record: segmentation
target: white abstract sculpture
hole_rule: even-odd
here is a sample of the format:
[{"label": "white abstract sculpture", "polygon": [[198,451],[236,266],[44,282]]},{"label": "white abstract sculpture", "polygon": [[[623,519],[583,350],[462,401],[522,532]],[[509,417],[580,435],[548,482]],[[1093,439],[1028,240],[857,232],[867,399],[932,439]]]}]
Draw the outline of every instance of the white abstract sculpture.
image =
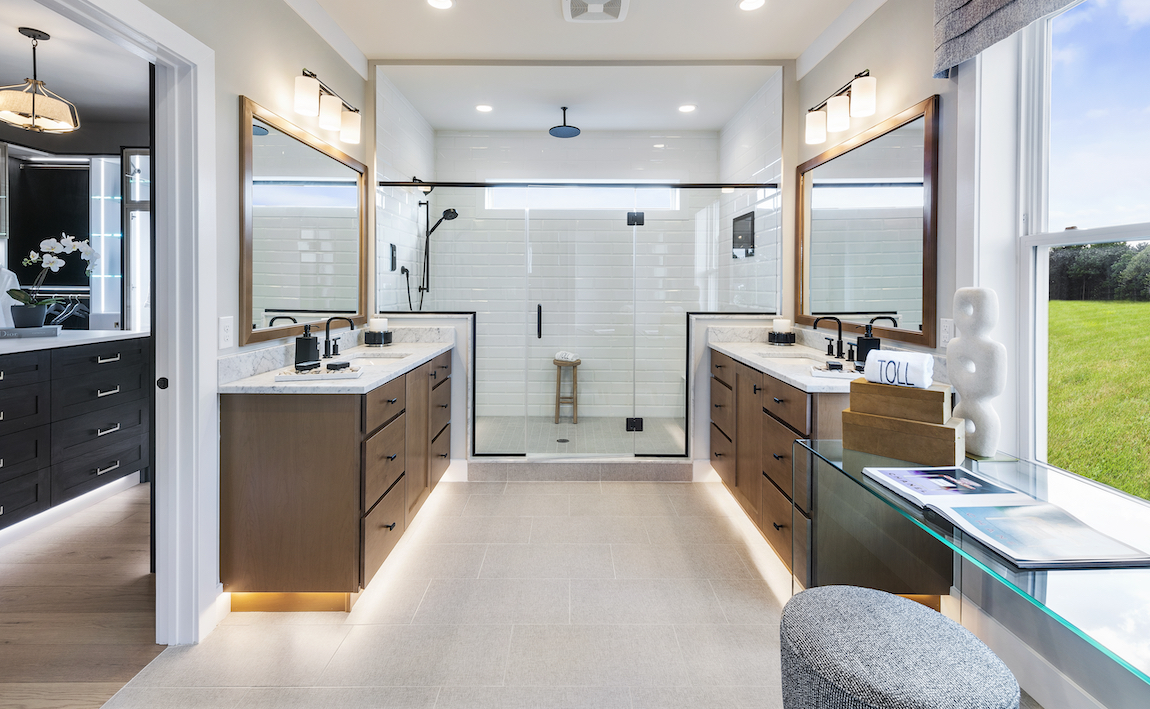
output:
[{"label": "white abstract sculpture", "polygon": [[954,317],[960,336],[950,340],[947,349],[948,376],[961,398],[952,415],[965,419],[965,442],[967,455],[990,457],[996,453],[1001,427],[999,416],[990,405],[991,400],[1000,395],[1005,388],[1007,353],[1004,345],[989,338],[988,334],[997,322],[1000,313],[996,292],[986,288],[961,288],[956,291],[953,302]]}]

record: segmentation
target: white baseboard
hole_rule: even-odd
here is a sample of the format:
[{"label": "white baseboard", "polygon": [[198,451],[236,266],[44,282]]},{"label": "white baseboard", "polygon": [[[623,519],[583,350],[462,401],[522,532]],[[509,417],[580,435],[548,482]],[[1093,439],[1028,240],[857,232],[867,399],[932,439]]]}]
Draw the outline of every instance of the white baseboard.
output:
[{"label": "white baseboard", "polygon": [[140,484],[139,474],[135,473],[123,477],[86,494],[50,508],[39,514],[15,524],[0,531],[0,548],[43,529],[76,513],[91,507],[100,502],[135,486]]}]

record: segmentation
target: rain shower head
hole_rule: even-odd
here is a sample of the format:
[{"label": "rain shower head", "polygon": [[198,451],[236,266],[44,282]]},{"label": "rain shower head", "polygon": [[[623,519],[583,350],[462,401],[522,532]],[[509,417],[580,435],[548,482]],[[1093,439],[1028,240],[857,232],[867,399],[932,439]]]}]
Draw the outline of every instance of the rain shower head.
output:
[{"label": "rain shower head", "polygon": [[574,126],[568,126],[566,122],[566,113],[567,107],[562,107],[563,115],[563,125],[552,127],[549,131],[550,135],[559,138],[572,138],[577,136],[581,133],[580,129]]}]

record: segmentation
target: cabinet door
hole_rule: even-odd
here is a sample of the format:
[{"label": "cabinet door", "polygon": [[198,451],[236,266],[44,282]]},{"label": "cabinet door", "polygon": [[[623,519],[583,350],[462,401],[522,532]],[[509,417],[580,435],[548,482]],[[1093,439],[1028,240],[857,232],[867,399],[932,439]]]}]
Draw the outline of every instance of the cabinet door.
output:
[{"label": "cabinet door", "polygon": [[734,392],[717,378],[711,378],[711,420],[729,437],[733,436],[735,431]]},{"label": "cabinet door", "polygon": [[151,378],[144,364],[134,366],[92,371],[76,376],[56,378],[52,383],[52,419],[57,421],[139,399],[147,393]]},{"label": "cabinet door", "polygon": [[406,523],[409,524],[422,505],[430,491],[429,445],[429,406],[431,375],[433,371],[432,363],[429,362],[408,373],[406,379]]},{"label": "cabinet door", "polygon": [[45,425],[32,429],[5,436],[0,436],[0,484],[8,480],[50,466],[50,427]]},{"label": "cabinet door", "polygon": [[[451,399],[452,391],[450,378],[444,379],[440,373],[440,380],[438,384],[432,379],[433,387],[430,394],[430,407],[429,416],[430,420],[429,435],[433,438],[437,436],[450,421],[451,417]],[[436,373],[433,368],[432,373]]]},{"label": "cabinet door", "polygon": [[735,496],[755,524],[760,524],[763,468],[762,461],[761,430],[763,413],[762,396],[763,374],[740,363],[735,368],[736,387],[735,392],[737,418],[736,425],[736,461]]},{"label": "cabinet door", "polygon": [[363,532],[364,564],[362,585],[366,588],[405,530],[405,477],[401,477],[382,499],[363,518]]},{"label": "cabinet door", "polygon": [[735,446],[715,424],[710,425],[711,460],[712,466],[727,487],[734,490],[735,482]]},{"label": "cabinet door", "polygon": [[5,389],[0,397],[0,436],[4,436],[48,423],[50,419],[50,384],[47,380],[38,383]]},{"label": "cabinet door", "polygon": [[406,431],[406,413],[401,415],[375,434],[365,442],[364,479],[364,493],[363,504],[365,512],[375,504],[403,473],[406,467],[405,443]]},{"label": "cabinet door", "polygon": [[0,529],[30,517],[48,508],[50,503],[49,480],[49,469],[45,468],[0,483]]},{"label": "cabinet door", "polygon": [[0,356],[0,390],[46,381],[50,379],[50,350],[36,352],[20,353]]},{"label": "cabinet door", "polygon": [[430,454],[431,482],[432,490],[439,481],[450,465],[451,461],[451,428],[449,423],[439,434],[436,439],[432,441]]}]

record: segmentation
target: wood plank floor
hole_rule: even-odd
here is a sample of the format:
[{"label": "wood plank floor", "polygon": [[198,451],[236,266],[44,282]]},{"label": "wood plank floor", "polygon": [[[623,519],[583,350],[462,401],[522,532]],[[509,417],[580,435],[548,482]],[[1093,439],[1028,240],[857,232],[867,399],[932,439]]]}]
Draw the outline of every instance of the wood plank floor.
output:
[{"label": "wood plank floor", "polygon": [[2,707],[17,709],[82,709],[100,707],[165,648],[155,643],[155,578],[149,571],[149,485],[139,485],[8,546],[0,547],[0,694]]}]

